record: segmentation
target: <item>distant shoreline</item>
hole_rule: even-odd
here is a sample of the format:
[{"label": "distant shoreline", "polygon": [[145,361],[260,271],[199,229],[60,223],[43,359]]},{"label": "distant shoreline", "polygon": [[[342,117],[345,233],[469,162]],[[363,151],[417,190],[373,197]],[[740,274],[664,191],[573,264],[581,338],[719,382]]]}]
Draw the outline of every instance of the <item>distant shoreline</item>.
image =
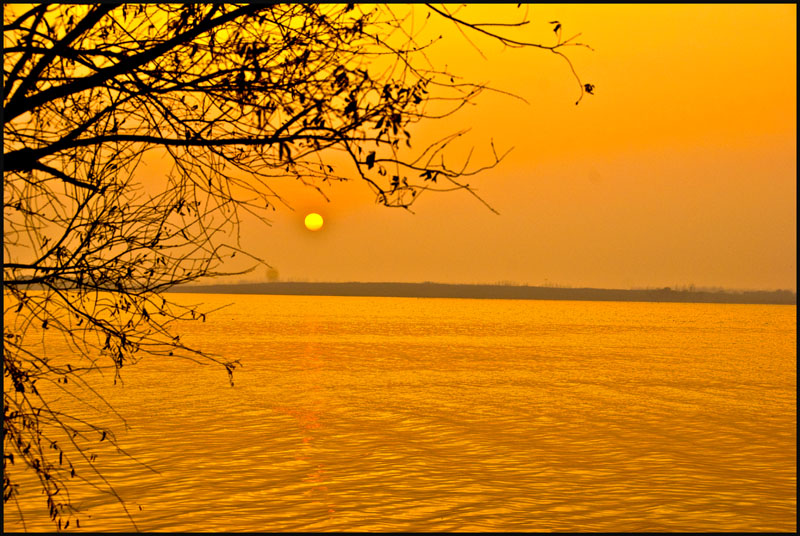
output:
[{"label": "distant shoreline", "polygon": [[701,291],[662,289],[618,289],[572,288],[502,285],[423,283],[373,283],[357,282],[335,283],[309,282],[266,282],[254,283],[203,285],[188,285],[172,287],[168,292],[179,293],[202,293],[339,296],[496,299],[601,301],[715,303],[738,304],[796,305],[796,293],[788,290],[766,291]]}]

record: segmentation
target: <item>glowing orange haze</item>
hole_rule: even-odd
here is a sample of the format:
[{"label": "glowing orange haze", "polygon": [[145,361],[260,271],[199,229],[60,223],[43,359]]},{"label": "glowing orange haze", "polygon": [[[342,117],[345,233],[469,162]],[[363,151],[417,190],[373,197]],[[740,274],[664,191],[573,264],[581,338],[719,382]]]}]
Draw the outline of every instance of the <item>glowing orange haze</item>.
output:
[{"label": "glowing orange haze", "polygon": [[[282,279],[333,281],[402,281],[554,283],[575,286],[611,287],[695,285],[734,288],[796,288],[796,5],[544,5],[529,7],[530,25],[514,34],[524,39],[551,44],[555,38],[549,21],[561,21],[564,39],[577,32],[595,51],[579,48],[568,51],[582,80],[597,86],[576,108],[578,86],[565,63],[547,51],[507,49],[470,34],[488,59],[483,59],[452,25],[430,18],[431,32],[445,34],[444,43],[431,54],[432,60],[473,81],[483,81],[526,98],[528,104],[501,94],[483,93],[476,107],[415,132],[427,137],[472,127],[468,144],[476,146],[476,159],[488,158],[491,138],[500,150],[514,145],[515,149],[501,165],[469,181],[501,215],[497,217],[466,193],[424,195],[414,207],[416,214],[376,206],[365,184],[334,185],[328,192],[331,204],[309,190],[281,189],[296,211],[278,211],[269,230],[253,224],[243,231],[244,245],[276,267]],[[515,6],[470,5],[461,13],[469,20],[510,20],[520,13]],[[315,234],[305,229],[302,222],[308,212],[319,212],[326,226]],[[264,269],[246,279],[266,280]]]}]

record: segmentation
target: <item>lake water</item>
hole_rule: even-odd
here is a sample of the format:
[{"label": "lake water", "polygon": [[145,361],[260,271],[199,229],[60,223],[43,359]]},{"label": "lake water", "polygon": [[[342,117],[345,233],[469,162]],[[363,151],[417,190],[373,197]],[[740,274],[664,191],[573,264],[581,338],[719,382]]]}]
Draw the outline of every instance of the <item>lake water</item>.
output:
[{"label": "lake water", "polygon": [[[242,362],[231,388],[224,369],[173,359],[144,359],[140,365],[122,369],[124,384],[113,387],[110,375],[93,383],[129,424],[129,431],[107,410],[92,417],[114,426],[121,448],[154,470],[98,446],[98,467],[121,497],[140,531],[795,531],[796,527],[796,306],[702,304],[178,294],[171,297],[180,303],[203,303],[209,309],[236,302],[199,322],[181,326],[182,340]],[[71,493],[81,511],[81,530],[130,531],[134,528],[117,499],[74,481]],[[28,530],[53,530],[39,495],[28,486],[20,500]],[[22,530],[15,505],[5,506],[4,530]],[[58,404],[82,412],[65,396]]]}]

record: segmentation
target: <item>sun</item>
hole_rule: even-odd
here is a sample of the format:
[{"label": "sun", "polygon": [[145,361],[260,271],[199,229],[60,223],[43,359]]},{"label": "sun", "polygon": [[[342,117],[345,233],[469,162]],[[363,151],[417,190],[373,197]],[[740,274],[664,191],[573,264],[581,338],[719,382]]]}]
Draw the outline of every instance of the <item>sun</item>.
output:
[{"label": "sun", "polygon": [[323,227],[323,218],[319,214],[315,213],[311,213],[306,216],[304,221],[306,228],[312,231],[316,231]]}]

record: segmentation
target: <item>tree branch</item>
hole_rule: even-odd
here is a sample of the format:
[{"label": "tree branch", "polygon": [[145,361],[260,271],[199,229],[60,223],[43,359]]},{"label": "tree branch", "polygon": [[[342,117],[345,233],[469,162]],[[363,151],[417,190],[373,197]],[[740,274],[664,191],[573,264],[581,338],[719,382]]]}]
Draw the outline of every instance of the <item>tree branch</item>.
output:
[{"label": "tree branch", "polygon": [[[254,13],[263,8],[264,4],[257,3],[247,5],[211,20],[204,21],[187,31],[149,49],[130,57],[87,77],[77,79],[64,85],[48,88],[22,101],[18,98],[19,90],[15,94],[14,98],[4,110],[5,121],[8,121],[49,101],[58,100],[70,95],[96,86],[123,73],[129,72],[161,56],[176,46],[191,40],[204,33],[220,25],[245,15]],[[111,8],[105,9],[108,5],[103,7],[107,13]]]},{"label": "tree branch", "polygon": [[[69,46],[74,40],[97,24],[105,15],[121,4],[108,3],[97,6],[57,43],[44,54],[36,65],[26,77],[11,97],[4,109],[5,120],[9,120],[38,105],[29,106],[20,104],[29,91],[37,82],[45,67],[54,59],[61,49]],[[12,111],[16,108],[23,108],[17,115]]]}]

